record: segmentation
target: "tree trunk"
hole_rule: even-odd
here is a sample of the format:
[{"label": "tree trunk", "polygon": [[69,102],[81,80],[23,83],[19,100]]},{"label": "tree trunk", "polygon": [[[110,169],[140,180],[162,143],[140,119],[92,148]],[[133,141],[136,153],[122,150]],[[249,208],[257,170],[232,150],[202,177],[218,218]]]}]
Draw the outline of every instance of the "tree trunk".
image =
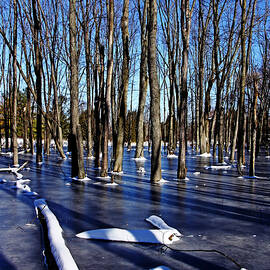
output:
[{"label": "tree trunk", "polygon": [[12,113],[12,131],[13,151],[13,165],[16,166],[18,165],[18,154],[17,133],[17,68],[16,64],[17,50],[17,0],[13,0],[14,16],[13,38],[13,52],[14,50],[13,59],[13,98],[12,102],[13,108]]},{"label": "tree trunk", "polygon": [[78,99],[78,62],[77,41],[76,12],[76,0],[69,0],[69,23],[70,45],[70,72],[71,70],[70,78],[70,106],[71,118],[70,120],[71,124],[70,129],[69,142],[72,148],[72,169],[71,173],[72,177],[77,177],[81,179],[85,177],[84,165],[83,156],[83,148],[82,139],[79,122]]},{"label": "tree trunk", "polygon": [[241,14],[241,30],[240,34],[241,38],[241,64],[240,85],[239,110],[239,117],[238,138],[238,145],[237,150],[238,148],[237,162],[238,160],[237,166],[239,174],[241,175],[243,174],[242,169],[243,162],[244,156],[244,149],[243,145],[244,137],[244,120],[245,108],[244,103],[245,99],[245,95],[246,73],[246,32],[245,34],[246,28],[245,30],[246,22],[246,0],[242,0],[240,4],[241,4],[242,13]]},{"label": "tree trunk", "polygon": [[185,138],[186,138],[185,134],[187,111],[187,101],[188,93],[187,84],[188,62],[189,43],[190,27],[192,11],[194,7],[195,2],[193,1],[192,9],[190,10],[189,4],[189,0],[181,0],[181,34],[183,47],[182,52],[181,80],[181,90],[180,94],[181,98],[180,102],[180,106],[178,109],[178,113],[180,129],[180,133],[179,140],[180,144],[179,149],[178,165],[177,178],[180,179],[185,179],[187,171],[186,164],[186,142]]},{"label": "tree trunk", "polygon": [[230,162],[233,163],[234,161],[235,152],[237,140],[238,129],[239,121],[239,108],[238,108],[236,113],[236,117],[234,131],[233,139],[231,145]]},{"label": "tree trunk", "polygon": [[161,137],[160,114],[160,92],[157,73],[156,60],[156,43],[157,21],[157,0],[149,1],[148,22],[148,66],[150,89],[150,108],[151,130],[152,145],[151,166],[151,182],[157,182],[161,180]]},{"label": "tree trunk", "polygon": [[36,127],[37,131],[36,144],[36,162],[41,164],[42,160],[42,78],[42,60],[41,51],[39,45],[39,37],[41,28],[40,23],[37,12],[36,5],[36,0],[32,0],[33,15],[34,23],[33,41],[34,45],[35,57],[35,66],[34,66],[36,78],[36,83],[35,87],[37,96],[37,125]]},{"label": "tree trunk", "polygon": [[[145,0],[144,5],[143,13],[143,17],[140,19],[141,29],[141,48],[140,71],[140,85],[139,102],[137,115],[136,130],[136,147],[135,158],[145,157],[144,156],[143,146],[144,142],[144,134],[143,130],[144,122],[144,111],[146,99],[147,91],[148,78],[147,77],[147,50],[148,36],[146,24],[147,15],[148,1],[149,0]],[[137,2],[139,3],[141,1],[140,0]]]},{"label": "tree trunk", "polygon": [[104,130],[103,149],[103,158],[102,165],[101,176],[107,176],[108,168],[108,143],[109,133],[111,113],[111,94],[112,84],[113,62],[113,40],[114,18],[114,0],[109,0],[111,1],[106,1],[107,6],[107,10],[108,30],[108,57],[107,68],[106,89],[105,112]]},{"label": "tree trunk", "polygon": [[258,90],[258,82],[257,78],[254,78],[254,93],[251,111],[251,121],[252,125],[251,130],[251,146],[250,159],[249,172],[249,176],[255,176],[255,166],[256,148],[256,140],[257,122],[257,111],[256,113],[257,108]]},{"label": "tree trunk", "polygon": [[123,12],[121,22],[122,37],[123,45],[123,52],[122,75],[122,80],[120,90],[121,99],[120,102],[120,108],[118,120],[118,130],[116,150],[116,158],[114,166],[114,172],[122,172],[122,166],[124,146],[124,133],[126,120],[127,110],[127,95],[128,91],[129,71],[129,31],[128,27],[129,19],[128,17],[129,13],[129,0],[124,0],[123,7]]}]

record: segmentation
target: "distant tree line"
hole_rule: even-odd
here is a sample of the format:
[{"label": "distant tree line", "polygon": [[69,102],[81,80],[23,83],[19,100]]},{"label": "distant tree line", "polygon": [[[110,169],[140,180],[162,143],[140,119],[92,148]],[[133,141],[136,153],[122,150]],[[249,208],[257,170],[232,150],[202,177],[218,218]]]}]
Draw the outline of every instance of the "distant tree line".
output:
[{"label": "distant tree line", "polygon": [[[269,147],[270,61],[269,1],[251,0],[100,0],[11,0],[2,0],[0,6],[0,71],[1,111],[0,134],[6,143],[0,147],[13,150],[13,164],[18,165],[18,151],[17,138],[22,136],[24,150],[34,154],[34,140],[37,163],[42,162],[44,154],[50,155],[50,143],[53,138],[60,157],[64,159],[63,140],[68,140],[68,147],[72,155],[72,175],[84,179],[85,173],[83,156],[85,150],[88,158],[95,157],[95,167],[101,167],[101,176],[108,175],[108,164],[112,164],[115,172],[122,171],[124,144],[131,150],[131,143],[136,142],[135,158],[143,158],[145,140],[151,145],[151,180],[155,182],[161,180],[161,148],[165,146],[168,156],[178,152],[178,165],[177,178],[182,179],[186,178],[186,153],[189,142],[194,151],[201,154],[210,153],[222,164],[227,154],[231,163],[237,161],[238,173],[242,174],[242,165],[246,163],[245,156],[249,153],[249,175],[255,175],[255,161],[262,147]],[[108,157],[108,144],[112,141],[112,157]]]}]

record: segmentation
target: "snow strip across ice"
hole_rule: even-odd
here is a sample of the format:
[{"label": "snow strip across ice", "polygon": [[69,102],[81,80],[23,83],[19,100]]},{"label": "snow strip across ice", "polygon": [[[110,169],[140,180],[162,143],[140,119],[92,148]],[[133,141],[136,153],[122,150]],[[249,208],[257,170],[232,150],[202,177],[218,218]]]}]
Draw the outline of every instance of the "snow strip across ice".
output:
[{"label": "snow strip across ice", "polygon": [[214,165],[210,166],[205,166],[204,168],[208,170],[208,169],[217,170],[227,170],[232,168],[232,166],[230,165]]},{"label": "snow strip across ice", "polygon": [[80,233],[75,236],[86,239],[94,239],[114,241],[128,242],[139,243],[153,243],[170,244],[178,240],[179,240],[175,235],[172,230],[129,230],[117,228],[110,228],[106,229],[91,230]]},{"label": "snow strip across ice", "polygon": [[57,265],[59,269],[64,270],[77,270],[78,268],[68,248],[66,247],[65,242],[62,236],[62,229],[56,217],[55,216],[48,207],[44,199],[39,199],[34,201],[34,203],[37,215],[38,215],[38,210],[36,209],[39,209],[45,218],[46,220],[48,231],[48,238],[50,242],[51,251],[55,259]]}]

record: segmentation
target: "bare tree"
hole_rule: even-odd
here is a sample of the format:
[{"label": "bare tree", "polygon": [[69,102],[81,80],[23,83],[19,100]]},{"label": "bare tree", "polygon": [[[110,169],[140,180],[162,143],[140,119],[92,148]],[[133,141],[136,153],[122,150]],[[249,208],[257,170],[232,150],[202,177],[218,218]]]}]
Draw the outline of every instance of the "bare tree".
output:
[{"label": "bare tree", "polygon": [[13,36],[13,53],[14,51],[13,58],[13,98],[12,102],[13,104],[13,108],[12,113],[13,111],[12,120],[12,131],[13,151],[13,165],[18,165],[18,153],[17,132],[17,67],[16,63],[17,53],[17,6],[17,0],[13,0],[14,17]]},{"label": "bare tree", "polygon": [[102,167],[101,176],[107,176],[108,166],[108,142],[109,134],[111,111],[111,94],[112,84],[113,62],[113,42],[114,20],[114,0],[108,0],[106,1],[107,9],[108,32],[108,55],[107,70],[106,87],[105,110],[104,132],[103,147],[103,156]]},{"label": "bare tree", "polygon": [[69,143],[71,144],[72,156],[72,177],[78,176],[79,179],[83,179],[85,176],[83,154],[83,145],[81,133],[81,128],[79,124],[78,91],[78,61],[77,40],[76,13],[76,0],[69,0],[69,23],[70,45],[70,100],[70,106],[71,116],[70,123],[71,121]]},{"label": "bare tree", "polygon": [[140,83],[139,104],[137,113],[136,136],[136,149],[135,158],[139,158],[144,156],[143,146],[144,140],[144,134],[143,130],[144,120],[144,111],[146,99],[147,91],[148,80],[147,71],[147,52],[148,36],[146,24],[147,16],[148,0],[144,0],[143,13],[141,13],[140,0],[138,0],[138,7],[139,17],[141,28],[141,48],[140,71]]},{"label": "bare tree", "polygon": [[151,166],[151,181],[156,182],[160,181],[162,176],[161,175],[161,137],[160,114],[160,91],[157,73],[156,60],[156,43],[157,21],[157,2],[158,1],[154,0],[149,2],[148,20],[147,24],[148,30],[148,66],[150,89],[150,108],[151,130],[152,145]]},{"label": "bare tree", "polygon": [[187,83],[188,63],[189,41],[190,31],[191,17],[194,9],[195,1],[194,0],[191,9],[189,0],[181,0],[181,34],[183,47],[182,50],[182,55],[181,78],[180,101],[178,109],[178,115],[180,127],[180,136],[179,140],[180,144],[179,149],[178,165],[177,178],[180,179],[185,179],[187,170],[186,165],[186,138],[185,134],[187,111],[187,100],[188,94]]},{"label": "bare tree", "polygon": [[118,122],[118,132],[117,137],[116,154],[116,158],[114,166],[114,172],[121,172],[122,170],[123,153],[124,147],[124,130],[126,121],[127,109],[127,95],[128,91],[129,71],[129,30],[128,26],[129,18],[129,0],[124,0],[123,7],[123,12],[121,22],[122,37],[123,47],[123,51],[122,74],[120,91],[119,96],[120,94],[120,101],[119,105],[120,105],[119,111]]},{"label": "bare tree", "polygon": [[42,162],[42,58],[39,40],[41,28],[39,17],[38,13],[36,0],[32,0],[32,8],[34,24],[33,38],[34,48],[35,62],[34,66],[36,78],[36,84],[35,86],[37,98],[37,127],[36,148],[36,162],[38,163]]}]

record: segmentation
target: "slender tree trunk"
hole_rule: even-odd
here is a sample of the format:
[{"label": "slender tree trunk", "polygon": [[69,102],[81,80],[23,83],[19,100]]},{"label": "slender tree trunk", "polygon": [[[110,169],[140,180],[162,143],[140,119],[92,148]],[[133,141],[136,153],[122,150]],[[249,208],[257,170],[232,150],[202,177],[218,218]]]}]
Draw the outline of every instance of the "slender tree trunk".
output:
[{"label": "slender tree trunk", "polygon": [[78,176],[79,179],[83,179],[85,176],[83,157],[83,148],[81,132],[79,123],[78,92],[78,63],[77,41],[76,13],[76,0],[69,0],[69,22],[70,44],[70,72],[71,70],[70,79],[70,105],[71,117],[70,138],[69,143],[71,144],[72,156],[72,173],[71,171],[72,178]]},{"label": "slender tree trunk", "polygon": [[239,174],[241,175],[243,174],[242,169],[243,162],[244,156],[244,149],[243,145],[244,137],[244,120],[245,108],[244,103],[245,99],[245,95],[246,73],[246,32],[245,34],[246,28],[245,30],[246,24],[246,0],[243,0],[240,2],[242,11],[241,16],[241,31],[240,36],[241,34],[241,65],[240,86],[239,108],[239,117],[238,138],[238,145],[237,150],[238,148],[237,162],[238,160],[237,166]]},{"label": "slender tree trunk", "polygon": [[126,120],[127,110],[127,95],[128,91],[129,71],[129,31],[128,27],[129,19],[128,17],[129,13],[129,0],[124,0],[123,7],[123,12],[121,22],[122,37],[123,45],[123,52],[122,75],[122,79],[120,91],[121,98],[120,103],[120,110],[118,120],[118,130],[116,150],[116,158],[114,166],[114,172],[122,172],[122,166],[124,147],[124,133]]},{"label": "slender tree trunk", "polygon": [[152,145],[151,166],[151,182],[157,182],[161,180],[161,137],[160,114],[160,92],[157,73],[156,60],[156,43],[157,21],[157,4],[156,0],[154,0],[149,2],[148,21],[148,69],[149,73],[150,93],[150,108],[151,130]]},{"label": "slender tree trunk", "polygon": [[103,149],[103,160],[102,165],[101,176],[107,176],[108,168],[108,145],[109,131],[111,120],[110,122],[111,112],[111,94],[112,84],[113,62],[113,42],[114,20],[114,0],[107,0],[106,2],[107,6],[107,10],[108,30],[108,59],[107,68],[106,89],[105,112],[104,130]]},{"label": "slender tree trunk", "polygon": [[254,93],[251,111],[252,115],[251,116],[252,127],[251,128],[251,148],[250,159],[249,176],[255,176],[255,166],[256,148],[256,141],[257,123],[257,111],[256,113],[257,108],[258,90],[258,82],[257,78],[254,78]]},{"label": "slender tree trunk", "polygon": [[234,133],[232,142],[231,147],[230,162],[233,163],[234,161],[235,152],[237,140],[238,129],[239,121],[239,109],[238,107],[236,114],[236,118],[235,122]]},{"label": "slender tree trunk", "polygon": [[31,100],[30,91],[28,87],[27,90],[27,114],[29,129],[29,141],[30,151],[32,155],[34,155],[34,151],[33,134],[33,128],[32,115],[31,104]]},{"label": "slender tree trunk", "polygon": [[18,154],[17,133],[17,68],[16,64],[17,50],[17,1],[13,0],[14,16],[13,37],[13,53],[14,51],[13,58],[13,98],[12,102],[13,108],[12,113],[13,111],[12,118],[12,131],[13,151],[13,165],[16,166],[18,165]]},{"label": "slender tree trunk", "polygon": [[191,11],[189,5],[189,0],[181,0],[181,34],[183,46],[182,53],[181,79],[181,90],[180,94],[181,98],[180,102],[180,106],[178,109],[178,113],[180,128],[180,133],[179,140],[180,144],[179,149],[178,165],[177,178],[180,179],[185,179],[187,171],[186,162],[186,142],[185,138],[186,138],[185,134],[187,111],[187,100],[188,94],[187,83],[188,63],[189,41],[190,29],[191,17],[193,9],[195,3],[194,0]]},{"label": "slender tree trunk", "polygon": [[36,152],[36,162],[41,164],[42,160],[42,89],[42,60],[41,53],[39,45],[39,37],[41,28],[40,23],[37,12],[36,5],[36,0],[32,0],[33,15],[34,23],[33,41],[34,45],[35,57],[35,67],[36,83],[35,90],[36,88],[37,100],[37,123]]},{"label": "slender tree trunk", "polygon": [[[137,115],[136,130],[136,149],[135,158],[145,157],[144,156],[143,146],[144,142],[144,131],[143,133],[144,125],[144,111],[146,99],[147,91],[148,80],[147,75],[147,51],[148,35],[146,26],[147,12],[148,4],[148,0],[145,0],[144,4],[143,15],[140,20],[141,28],[141,48],[140,71],[140,84],[139,103]],[[137,2],[139,3],[141,1],[140,0]]]}]

